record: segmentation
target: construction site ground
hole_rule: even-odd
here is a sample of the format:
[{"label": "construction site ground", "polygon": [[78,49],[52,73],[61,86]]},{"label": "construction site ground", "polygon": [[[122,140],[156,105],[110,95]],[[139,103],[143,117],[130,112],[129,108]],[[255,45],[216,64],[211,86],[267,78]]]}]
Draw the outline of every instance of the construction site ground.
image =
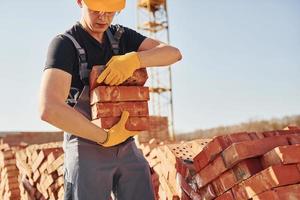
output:
[{"label": "construction site ground", "polygon": [[[243,132],[217,136],[210,139],[197,139],[190,141],[180,141],[172,142],[168,140],[162,141],[153,138],[146,142],[141,142],[136,138],[137,145],[149,163],[156,199],[167,200],[175,199],[210,200],[214,199],[219,200],[244,199],[263,200],[293,200],[300,199],[300,129],[296,127],[289,127],[284,130],[277,130],[261,132]],[[62,132],[46,133],[27,133],[8,134],[2,137],[0,148],[0,199],[20,199],[24,200],[39,199],[63,199],[64,189],[63,169],[64,157],[62,146]]]}]

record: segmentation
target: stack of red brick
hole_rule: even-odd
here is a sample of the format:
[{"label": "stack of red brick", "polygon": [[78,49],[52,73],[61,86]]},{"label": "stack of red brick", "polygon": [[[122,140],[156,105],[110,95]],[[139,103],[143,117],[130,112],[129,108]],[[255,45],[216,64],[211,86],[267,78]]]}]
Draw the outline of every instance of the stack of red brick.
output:
[{"label": "stack of red brick", "polygon": [[[163,143],[153,138],[149,143],[138,144],[149,163],[151,170],[156,199],[166,200],[175,199],[190,200],[208,200],[212,199],[223,200],[242,199],[267,200],[271,199],[280,200],[300,199],[300,128],[287,130],[271,131],[259,133],[250,132],[236,133],[228,135],[218,136],[212,139],[200,139],[187,142],[173,143],[169,141]],[[0,145],[0,169],[1,173],[0,190],[0,199],[63,199],[63,152],[60,143],[49,143],[41,145],[21,146],[13,148],[6,144]]]},{"label": "stack of red brick", "polygon": [[19,175],[19,171],[17,168],[16,163],[15,152],[19,149],[24,147],[22,146],[17,146],[11,147],[10,145],[1,143],[3,144],[0,144],[0,175],[1,173],[0,180],[0,199],[7,200],[20,199],[20,193],[18,177]]},{"label": "stack of red brick", "polygon": [[90,90],[91,88],[90,97],[93,123],[94,123],[100,127],[108,129],[118,122],[123,111],[125,110],[129,112],[129,118],[126,124],[126,129],[134,131],[141,131],[148,130],[149,126],[149,114],[148,109],[149,91],[148,87],[142,87],[148,78],[146,69],[140,69],[135,71],[132,77],[131,77],[119,86],[108,86],[103,83],[99,84],[96,82],[97,78],[102,72],[104,70],[104,66],[94,66],[90,75]]},{"label": "stack of red brick", "polygon": [[300,129],[286,130],[272,131],[260,133],[248,132],[234,134],[215,137],[194,159],[195,175],[190,179],[182,179],[182,188],[186,195],[185,199],[201,199],[206,200],[215,199],[220,200],[243,199],[259,199],[263,200],[276,199],[286,200],[291,199],[300,199],[300,140]]},{"label": "stack of red brick", "polygon": [[129,113],[129,118],[126,124],[126,129],[134,131],[139,131],[138,140],[141,142],[147,142],[153,138],[163,141],[167,140],[169,136],[168,127],[168,121],[167,117],[155,116],[149,116],[148,106],[149,94],[149,88],[144,86],[148,78],[147,71],[144,67],[135,71],[132,76],[123,83],[117,86],[109,86],[102,82],[100,84],[96,81],[99,76],[104,70],[106,66],[100,65],[102,66],[94,66],[90,74],[90,101],[91,106],[92,122],[101,127],[106,129],[110,128],[119,121],[122,111],[127,110]]},{"label": "stack of red brick", "polygon": [[157,199],[209,200],[214,199],[221,200],[244,199],[267,200],[271,199],[280,200],[300,199],[300,129],[296,129],[260,132],[249,132],[237,133],[215,137],[213,140],[196,140],[174,144],[158,144],[155,140],[151,140],[148,144],[144,143],[139,145],[150,165],[152,174],[153,183]]},{"label": "stack of red brick", "polygon": [[[203,139],[195,140],[188,142],[177,143],[177,144],[168,142],[169,144],[160,143],[156,140],[152,139],[149,143],[139,144],[139,146],[143,152],[150,166],[152,174],[152,180],[156,196],[156,199],[181,199],[182,191],[177,179],[179,173],[183,173],[185,167],[193,167],[192,160],[210,140],[208,139]],[[191,176],[192,174],[187,175]]]},{"label": "stack of red brick", "polygon": [[27,200],[36,199],[43,200],[47,199],[52,200],[63,199],[64,190],[63,186],[64,182],[63,173],[63,169],[64,153],[61,147],[61,143],[47,143],[49,144],[37,145],[32,145],[23,150],[17,151],[16,154],[16,163],[20,173],[19,177],[20,187],[20,196],[22,197],[17,199]]}]

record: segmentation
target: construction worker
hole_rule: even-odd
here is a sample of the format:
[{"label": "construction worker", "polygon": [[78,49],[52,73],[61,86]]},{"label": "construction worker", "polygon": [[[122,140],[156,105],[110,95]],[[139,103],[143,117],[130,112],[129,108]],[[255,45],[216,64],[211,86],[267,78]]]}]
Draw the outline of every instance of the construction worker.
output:
[{"label": "construction worker", "polygon": [[[64,131],[64,140],[63,144],[65,160],[64,166],[65,190],[64,198],[75,200],[109,200],[112,191],[116,199],[125,200],[154,200],[154,194],[151,181],[149,166],[143,155],[137,148],[132,135],[137,134],[125,129],[125,123],[128,117],[128,112],[124,112],[119,122],[107,131],[91,123],[89,119],[75,109],[71,100],[79,99],[86,84],[80,69],[85,58],[89,70],[96,65],[107,65],[106,70],[98,77],[98,82],[103,82],[109,85],[118,85],[125,81],[138,68],[157,66],[167,66],[181,59],[181,52],[176,48],[153,39],[144,36],[129,28],[121,26],[123,31],[119,41],[119,55],[115,55],[108,36],[108,32],[115,34],[119,26],[111,24],[115,15],[125,7],[125,0],[76,0],[82,12],[81,20],[63,34],[56,36],[50,43],[40,88],[39,107],[41,119]],[[81,46],[85,52],[84,56],[79,55]]]}]

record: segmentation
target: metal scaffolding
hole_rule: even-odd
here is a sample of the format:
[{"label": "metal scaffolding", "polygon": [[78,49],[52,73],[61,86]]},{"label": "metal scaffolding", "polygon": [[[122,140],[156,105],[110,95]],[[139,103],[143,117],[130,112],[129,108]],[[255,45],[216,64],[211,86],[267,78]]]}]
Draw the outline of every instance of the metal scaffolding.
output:
[{"label": "metal scaffolding", "polygon": [[[167,117],[168,119],[169,138],[174,141],[174,120],[172,88],[172,76],[171,67],[169,66],[167,67],[163,67],[147,68],[149,79],[147,83],[150,89],[151,98],[149,103],[150,107],[150,115],[156,116]],[[142,31],[147,35],[152,38],[157,39],[168,44],[169,42],[169,30],[168,19],[167,4],[166,0],[137,0],[137,28]]]}]

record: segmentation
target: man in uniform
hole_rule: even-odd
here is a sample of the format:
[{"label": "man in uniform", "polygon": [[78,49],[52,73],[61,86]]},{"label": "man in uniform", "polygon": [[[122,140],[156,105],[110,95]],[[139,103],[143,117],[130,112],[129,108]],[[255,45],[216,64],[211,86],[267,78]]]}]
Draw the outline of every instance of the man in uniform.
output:
[{"label": "man in uniform", "polygon": [[116,33],[118,26],[111,24],[116,13],[120,12],[125,6],[125,0],[76,0],[82,12],[81,20],[63,34],[56,36],[49,45],[46,63],[43,74],[41,84],[39,106],[41,119],[65,131],[63,148],[65,153],[64,171],[65,183],[65,199],[80,200],[108,200],[112,191],[117,199],[124,200],[152,200],[154,197],[148,163],[135,145],[134,138],[129,137],[136,134],[125,129],[125,124],[128,117],[128,112],[124,112],[119,122],[107,131],[95,125],[81,113],[74,109],[72,102],[66,102],[70,97],[79,96],[85,85],[80,75],[78,53],[73,41],[65,35],[71,36],[85,51],[86,55],[87,68],[91,69],[94,65],[107,65],[105,71],[99,76],[98,81],[111,85],[119,85],[131,76],[136,69],[155,66],[167,66],[181,59],[181,52],[176,48],[153,39],[146,37],[127,27],[123,27],[124,31],[119,41],[119,55],[114,55],[107,32]]}]

